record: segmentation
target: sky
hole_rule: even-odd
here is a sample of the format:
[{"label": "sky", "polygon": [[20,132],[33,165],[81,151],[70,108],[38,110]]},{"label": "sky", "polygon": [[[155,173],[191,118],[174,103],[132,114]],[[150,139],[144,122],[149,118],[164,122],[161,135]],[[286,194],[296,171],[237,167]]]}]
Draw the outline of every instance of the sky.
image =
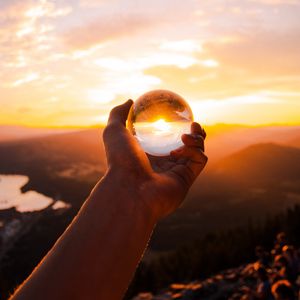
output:
[{"label": "sky", "polygon": [[134,99],[151,89],[169,89],[183,96],[191,106],[196,120],[203,124],[227,123],[256,125],[267,124],[300,124],[300,0],[154,0],[150,1],[140,0],[0,0],[0,124],[42,127],[89,126],[106,122],[110,109],[130,98]]}]

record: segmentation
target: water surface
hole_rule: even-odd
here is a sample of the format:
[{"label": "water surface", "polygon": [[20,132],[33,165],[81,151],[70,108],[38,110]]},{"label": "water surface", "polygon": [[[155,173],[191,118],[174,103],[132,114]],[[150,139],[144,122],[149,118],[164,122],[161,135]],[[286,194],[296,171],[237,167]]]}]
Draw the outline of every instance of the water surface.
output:
[{"label": "water surface", "polygon": [[26,212],[39,211],[44,209],[53,203],[53,209],[68,208],[70,205],[62,201],[55,201],[51,198],[35,191],[28,191],[24,193],[21,192],[21,188],[30,180],[27,176],[19,175],[0,175],[0,210],[8,209],[14,207],[20,212]]}]

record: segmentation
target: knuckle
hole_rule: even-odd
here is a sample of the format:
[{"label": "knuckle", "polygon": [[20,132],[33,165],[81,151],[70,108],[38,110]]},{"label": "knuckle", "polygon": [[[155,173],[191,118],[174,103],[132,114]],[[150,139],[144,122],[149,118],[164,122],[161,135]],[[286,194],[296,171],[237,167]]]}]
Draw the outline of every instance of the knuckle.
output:
[{"label": "knuckle", "polygon": [[112,121],[117,118],[118,118],[119,113],[120,109],[120,106],[115,106],[115,107],[111,109],[109,116],[109,120]]},{"label": "knuckle", "polygon": [[198,145],[203,148],[204,146],[204,140],[203,139],[199,139],[198,141],[197,139],[197,145]]},{"label": "knuckle", "polygon": [[200,163],[206,164],[208,160],[208,156],[205,154],[204,153],[200,148],[197,152],[196,157],[197,155],[197,159],[196,160]]},{"label": "knuckle", "polygon": [[110,130],[109,131],[109,126],[107,125],[104,129],[102,135],[103,140],[106,141],[110,134],[109,132]]},{"label": "knuckle", "polygon": [[192,139],[197,142],[204,142],[204,137],[202,135],[198,134],[193,134],[192,136],[191,134],[191,139]]},{"label": "knuckle", "polygon": [[104,128],[103,133],[103,139],[104,141],[108,139],[109,137],[115,133],[118,128],[118,124],[114,123],[116,122],[112,122],[110,123]]},{"label": "knuckle", "polygon": [[119,106],[115,106],[115,107],[111,109],[110,116],[112,116],[116,114],[116,112],[117,114],[119,110]]}]

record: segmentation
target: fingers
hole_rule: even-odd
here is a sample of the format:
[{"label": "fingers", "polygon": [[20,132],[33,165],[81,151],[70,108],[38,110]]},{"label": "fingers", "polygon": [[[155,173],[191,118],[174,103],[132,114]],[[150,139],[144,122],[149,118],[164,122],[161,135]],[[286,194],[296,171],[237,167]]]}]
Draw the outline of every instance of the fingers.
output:
[{"label": "fingers", "polygon": [[119,123],[125,126],[129,111],[133,103],[134,102],[130,99],[124,103],[120,105],[113,108],[110,113],[108,121],[108,124],[115,123]]},{"label": "fingers", "polygon": [[191,134],[183,134],[182,136],[182,140],[185,146],[190,147],[199,147],[204,153],[205,148],[204,147],[204,141],[206,137],[206,133],[204,129],[201,127],[199,123],[193,122],[191,125]]},{"label": "fingers", "polygon": [[186,166],[191,170],[195,177],[200,173],[206,164],[208,159],[204,152],[204,142],[206,134],[203,128],[198,123],[194,122],[191,125],[191,134],[186,134],[182,135],[182,140],[185,145],[171,152],[171,156],[177,159],[183,158],[187,158]]},{"label": "fingers", "polygon": [[193,174],[195,179],[203,169],[205,166],[208,160],[207,156],[204,153],[199,147],[188,147],[184,146],[180,148],[171,152],[171,156],[178,159],[183,158],[187,158],[186,166],[188,167]]},{"label": "fingers", "polygon": [[202,135],[198,134],[183,134],[182,136],[182,140],[185,146],[186,145],[188,147],[199,147],[204,153],[204,137]]},{"label": "fingers", "polygon": [[203,151],[198,147],[188,147],[184,146],[182,147],[177,149],[173,151],[171,151],[171,156],[175,158],[188,158],[191,162],[196,163],[200,163],[200,164],[207,160],[207,158]]},{"label": "fingers", "polygon": [[105,143],[109,143],[108,142],[113,140],[113,143],[116,138],[118,138],[119,139],[121,132],[124,132],[125,126],[129,111],[133,103],[133,101],[131,100],[127,100],[126,102],[120,105],[113,108],[110,113],[107,125],[104,130],[103,133],[103,139]]},{"label": "fingers", "polygon": [[199,123],[195,122],[194,121],[191,125],[191,134],[197,135],[201,135],[203,138],[204,140],[206,137],[206,133],[204,129],[203,129]]}]

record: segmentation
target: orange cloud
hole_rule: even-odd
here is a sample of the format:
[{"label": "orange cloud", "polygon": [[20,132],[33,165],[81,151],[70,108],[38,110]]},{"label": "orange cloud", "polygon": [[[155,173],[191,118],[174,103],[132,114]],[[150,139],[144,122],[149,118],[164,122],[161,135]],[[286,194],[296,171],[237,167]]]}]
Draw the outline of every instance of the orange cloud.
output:
[{"label": "orange cloud", "polygon": [[267,120],[277,120],[282,115],[285,121],[290,117],[295,121],[299,99],[300,63],[299,59],[300,45],[299,7],[294,0],[250,0],[240,1],[164,0],[141,1],[99,0],[59,1],[41,0],[2,0],[0,4],[0,50],[2,62],[0,69],[0,103],[6,114],[0,115],[0,123],[17,121],[30,124],[91,124],[97,120],[104,120],[113,105],[129,97],[135,97],[149,89],[166,88],[176,91],[190,100],[197,111],[206,110],[207,121],[245,121],[255,123]]},{"label": "orange cloud", "polygon": [[300,41],[298,37],[300,36],[300,27],[288,31],[288,32],[257,30],[254,32],[243,35],[241,33],[239,39],[231,41],[227,43],[220,43],[212,41],[204,46],[205,50],[220,61],[220,63],[232,68],[245,70],[255,76],[269,75],[274,77],[278,75],[282,76],[299,74],[300,64]]},{"label": "orange cloud", "polygon": [[300,5],[299,1],[297,0],[251,0],[251,2],[255,2],[261,4],[274,5],[272,6],[281,5]]},{"label": "orange cloud", "polygon": [[75,49],[86,49],[105,42],[111,40],[125,36],[132,35],[150,26],[153,26],[153,19],[151,16],[135,14],[131,14],[125,15],[120,14],[115,16],[104,16],[95,21],[85,25],[74,28],[64,35],[64,41],[70,48]]}]

